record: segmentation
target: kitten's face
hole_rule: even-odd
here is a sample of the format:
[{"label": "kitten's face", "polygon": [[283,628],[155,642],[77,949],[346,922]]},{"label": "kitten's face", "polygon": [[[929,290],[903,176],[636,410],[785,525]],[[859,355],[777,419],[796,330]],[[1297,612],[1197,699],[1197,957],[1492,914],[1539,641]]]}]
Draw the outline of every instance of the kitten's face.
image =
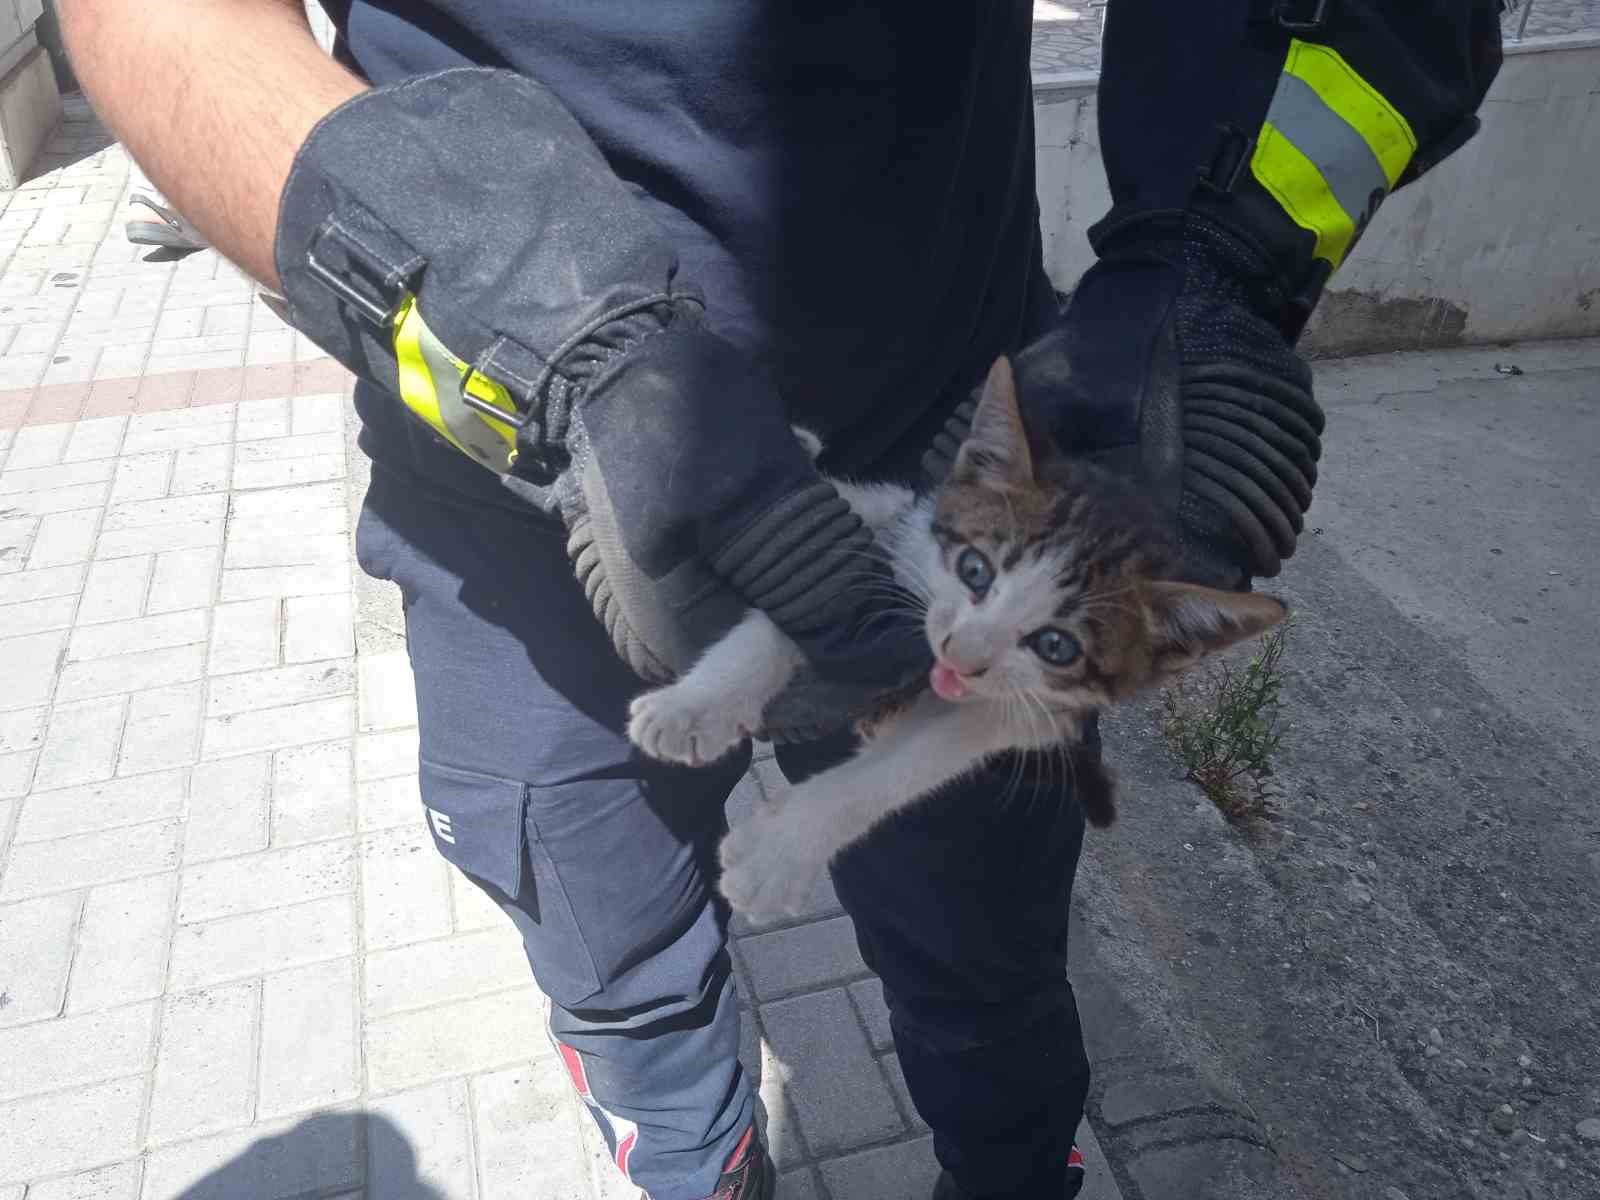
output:
[{"label": "kitten's face", "polygon": [[946,701],[981,699],[1013,702],[1022,721],[1032,709],[1077,714],[1108,705],[1228,644],[1261,632],[1283,618],[1284,606],[1267,596],[1238,595],[1171,581],[1177,557],[1151,520],[1145,502],[1128,484],[1091,465],[1062,458],[1043,438],[1031,437],[1019,413],[1009,364],[1002,358],[991,372],[969,436],[946,483],[938,491],[920,573],[928,603],[925,626],[936,659],[929,685]]}]

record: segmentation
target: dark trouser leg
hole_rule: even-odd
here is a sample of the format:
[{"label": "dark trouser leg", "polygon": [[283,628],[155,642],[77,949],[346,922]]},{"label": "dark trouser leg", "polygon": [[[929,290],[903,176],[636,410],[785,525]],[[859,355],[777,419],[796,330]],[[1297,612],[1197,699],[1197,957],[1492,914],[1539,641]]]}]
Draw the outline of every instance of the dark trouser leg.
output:
[{"label": "dark trouser leg", "polygon": [[[912,1100],[934,1133],[936,1155],[966,1193],[988,1199],[1053,1200],[1065,1194],[1067,1159],[1088,1089],[1089,1075],[1074,998],[1065,974],[1069,899],[1084,830],[1083,814],[1063,782],[1061,761],[1005,759],[893,819],[835,861],[833,875],[839,898],[854,920],[863,957],[882,979],[898,1053]],[[841,746],[780,749],[779,763],[797,778],[836,760]]]},{"label": "dark trouser leg", "polygon": [[739,1017],[724,938],[725,919],[712,902],[705,875],[724,825],[723,802],[746,765],[739,757],[708,772],[660,767],[636,756],[621,731],[628,700],[642,686],[618,661],[571,574],[561,533],[534,520],[478,505],[449,506],[376,472],[358,533],[358,554],[369,573],[398,582],[404,596],[409,647],[417,685],[423,798],[438,849],[503,903],[524,938],[535,977],[553,1002],[550,1030],[619,1161],[654,1200],[698,1200],[711,1194],[719,1172],[753,1119],[753,1095],[737,1059]]}]

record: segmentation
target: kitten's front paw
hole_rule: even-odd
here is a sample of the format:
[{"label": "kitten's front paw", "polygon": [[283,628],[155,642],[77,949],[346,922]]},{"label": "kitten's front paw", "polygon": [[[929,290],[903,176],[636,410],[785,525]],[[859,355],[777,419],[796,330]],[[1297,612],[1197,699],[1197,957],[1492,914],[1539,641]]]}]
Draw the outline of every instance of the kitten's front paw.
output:
[{"label": "kitten's front paw", "polygon": [[653,758],[698,767],[718,760],[750,736],[754,721],[726,706],[714,705],[677,684],[642,694],[631,703],[628,736],[633,743]]},{"label": "kitten's front paw", "polygon": [[748,819],[733,828],[718,849],[722,870],[720,889],[736,911],[750,919],[760,921],[801,914],[815,884],[830,856],[811,845],[800,823],[785,815],[792,810],[787,804],[779,810],[760,808]]}]

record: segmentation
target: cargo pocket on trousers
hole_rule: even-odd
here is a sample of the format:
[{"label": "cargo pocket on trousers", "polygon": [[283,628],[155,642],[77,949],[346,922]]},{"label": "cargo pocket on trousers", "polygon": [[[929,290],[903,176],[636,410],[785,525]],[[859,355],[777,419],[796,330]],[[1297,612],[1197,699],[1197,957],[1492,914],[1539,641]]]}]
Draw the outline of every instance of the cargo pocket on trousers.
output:
[{"label": "cargo pocket on trousers", "polygon": [[536,838],[530,838],[527,814],[529,788],[525,783],[424,761],[420,765],[420,781],[427,826],[440,854],[475,881],[488,885],[499,901],[516,909],[512,916],[524,941],[537,983],[556,1003],[572,1007],[601,990],[597,969],[553,859]]}]

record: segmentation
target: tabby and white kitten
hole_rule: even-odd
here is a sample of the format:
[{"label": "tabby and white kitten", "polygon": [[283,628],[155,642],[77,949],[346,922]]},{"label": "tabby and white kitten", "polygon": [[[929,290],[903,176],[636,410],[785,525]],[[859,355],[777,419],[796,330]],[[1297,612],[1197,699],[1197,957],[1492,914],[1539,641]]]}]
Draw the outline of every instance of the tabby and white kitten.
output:
[{"label": "tabby and white kitten", "polygon": [[[795,913],[832,857],[890,815],[1006,751],[1072,751],[1084,717],[1280,621],[1287,610],[1270,596],[1228,593],[1173,580],[1177,556],[1150,519],[1145,502],[1128,484],[1084,462],[1066,459],[1021,418],[1009,363],[1001,358],[990,372],[972,426],[947,480],[929,496],[891,485],[837,485],[894,560],[898,581],[921,608],[934,661],[925,690],[863,724],[868,739],[851,759],[796,786],[780,806],[764,807],[731,831],[721,847],[723,892],[736,909],[754,918]],[[760,728],[762,712],[801,664],[799,651],[764,614],[754,610],[675,684],[641,695],[632,705],[629,735],[639,747],[656,758],[697,765],[717,759]],[[1113,814],[1110,780],[1087,754],[1071,759],[1087,813],[1096,824],[1109,824]]]}]

